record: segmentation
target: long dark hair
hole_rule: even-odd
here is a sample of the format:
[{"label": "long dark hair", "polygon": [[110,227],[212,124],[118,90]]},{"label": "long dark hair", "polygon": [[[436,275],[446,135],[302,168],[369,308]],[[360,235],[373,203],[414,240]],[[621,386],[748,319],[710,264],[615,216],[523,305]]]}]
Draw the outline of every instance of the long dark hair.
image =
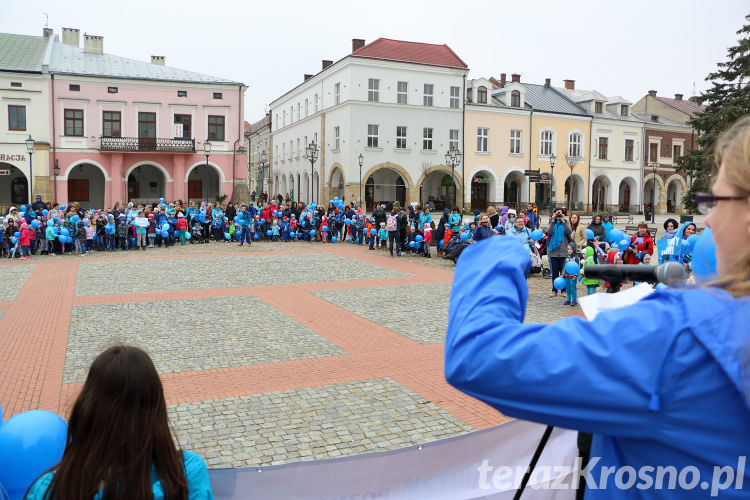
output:
[{"label": "long dark hair", "polygon": [[159,376],[149,356],[141,349],[129,346],[114,346],[101,353],[92,364],[85,383],[72,409],[68,427],[66,448],[60,463],[54,468],[55,472],[45,497],[60,500],[90,499],[101,489],[105,499],[153,499],[151,472],[153,464],[167,498],[183,500],[187,499],[188,491],[181,452],[175,445],[169,427],[165,397]]}]

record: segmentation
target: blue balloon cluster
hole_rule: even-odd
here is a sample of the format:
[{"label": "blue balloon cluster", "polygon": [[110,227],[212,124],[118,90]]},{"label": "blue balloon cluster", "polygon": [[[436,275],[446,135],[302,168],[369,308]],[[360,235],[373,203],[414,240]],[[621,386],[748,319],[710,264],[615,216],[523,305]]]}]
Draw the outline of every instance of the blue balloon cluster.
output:
[{"label": "blue balloon cluster", "polygon": [[467,232],[462,232],[460,236],[460,239],[463,241],[467,241],[469,238],[469,233]]},{"label": "blue balloon cluster", "polygon": [[553,281],[553,285],[556,290],[564,290],[566,287],[566,279],[562,277],[558,277]]},{"label": "blue balloon cluster", "polygon": [[593,240],[595,236],[593,230],[590,229],[586,229],[586,239],[589,240]]}]

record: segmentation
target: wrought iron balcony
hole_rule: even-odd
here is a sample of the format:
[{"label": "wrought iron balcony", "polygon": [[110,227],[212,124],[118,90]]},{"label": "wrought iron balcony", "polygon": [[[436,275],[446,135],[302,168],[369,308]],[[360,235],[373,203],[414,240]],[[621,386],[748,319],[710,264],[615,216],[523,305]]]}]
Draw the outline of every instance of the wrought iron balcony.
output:
[{"label": "wrought iron balcony", "polygon": [[100,151],[125,152],[153,152],[176,153],[195,153],[195,139],[188,139],[148,138],[126,137],[100,137]]}]

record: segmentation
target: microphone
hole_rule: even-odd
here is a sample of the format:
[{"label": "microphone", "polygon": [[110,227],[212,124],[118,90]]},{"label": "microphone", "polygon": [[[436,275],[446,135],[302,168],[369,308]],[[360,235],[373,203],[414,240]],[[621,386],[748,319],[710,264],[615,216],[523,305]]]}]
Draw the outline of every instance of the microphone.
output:
[{"label": "microphone", "polygon": [[585,277],[591,279],[600,279],[612,283],[616,282],[633,281],[655,283],[661,283],[667,285],[679,284],[685,281],[686,275],[684,268],[678,262],[667,262],[658,266],[634,265],[622,265],[590,264],[585,267]]}]

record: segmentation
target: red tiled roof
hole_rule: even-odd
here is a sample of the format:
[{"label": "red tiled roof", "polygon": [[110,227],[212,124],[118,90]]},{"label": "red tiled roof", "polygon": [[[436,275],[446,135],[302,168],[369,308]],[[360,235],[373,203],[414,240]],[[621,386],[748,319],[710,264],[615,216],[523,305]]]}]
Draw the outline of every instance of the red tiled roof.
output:
[{"label": "red tiled roof", "polygon": [[360,48],[351,54],[354,57],[372,58],[429,65],[465,69],[469,67],[446,45],[440,45],[380,38]]},{"label": "red tiled roof", "polygon": [[244,122],[244,128],[245,132],[249,132],[251,126],[249,122],[245,121]]},{"label": "red tiled roof", "polygon": [[671,98],[656,96],[656,99],[688,115],[692,118],[696,117],[696,113],[701,112],[705,110],[705,106],[699,104],[690,100],[679,100]]}]

